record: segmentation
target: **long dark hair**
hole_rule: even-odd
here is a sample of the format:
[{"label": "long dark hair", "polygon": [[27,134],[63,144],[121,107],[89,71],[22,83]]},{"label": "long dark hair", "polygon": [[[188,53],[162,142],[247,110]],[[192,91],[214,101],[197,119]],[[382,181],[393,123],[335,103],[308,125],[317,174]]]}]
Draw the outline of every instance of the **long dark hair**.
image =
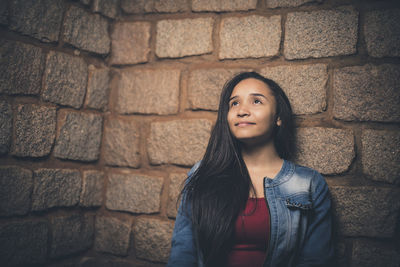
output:
[{"label": "long dark hair", "polygon": [[281,119],[281,125],[274,130],[274,145],[279,156],[284,159],[289,159],[293,156],[294,148],[294,129],[291,106],[287,97],[279,85],[255,72],[245,72],[237,75],[225,84],[220,99],[217,121],[211,133],[210,139],[204,156],[198,168],[186,183],[181,193],[185,204],[191,208],[192,213],[191,217],[196,237],[197,244],[200,248],[206,266],[223,266],[231,249],[234,233],[234,226],[238,215],[245,207],[250,190],[254,191],[247,168],[241,155],[241,149],[239,141],[233,136],[228,126],[227,117],[229,109],[229,99],[235,86],[241,81],[250,78],[255,78],[265,83],[271,90],[276,100],[277,106],[276,115]]}]

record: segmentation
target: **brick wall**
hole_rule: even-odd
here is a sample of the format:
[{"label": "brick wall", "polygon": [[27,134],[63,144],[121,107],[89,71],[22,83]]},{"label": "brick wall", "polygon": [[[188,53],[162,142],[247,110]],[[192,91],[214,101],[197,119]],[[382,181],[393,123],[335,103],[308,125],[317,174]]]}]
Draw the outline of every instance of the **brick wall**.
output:
[{"label": "brick wall", "polygon": [[299,150],[298,162],[316,169],[326,177],[334,200],[336,237],[340,266],[398,266],[400,229],[400,126],[400,5],[394,1],[318,0],[79,0],[15,0],[0,2],[0,126],[0,261],[2,266],[26,265],[69,266],[163,266],[168,257],[179,189],[187,171],[202,156],[215,118],[220,90],[226,80],[238,71],[255,70],[277,81],[283,88],[292,102],[298,128]]}]

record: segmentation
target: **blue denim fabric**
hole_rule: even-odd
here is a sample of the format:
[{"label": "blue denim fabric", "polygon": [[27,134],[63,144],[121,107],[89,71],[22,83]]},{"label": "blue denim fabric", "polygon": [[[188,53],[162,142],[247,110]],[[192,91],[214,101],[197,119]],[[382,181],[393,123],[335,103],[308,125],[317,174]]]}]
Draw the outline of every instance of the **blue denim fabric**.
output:
[{"label": "blue denim fabric", "polygon": [[[264,192],[270,213],[270,237],[266,259],[263,266],[267,267],[314,266],[330,266],[334,254],[332,238],[331,205],[328,187],[323,177],[316,171],[309,168],[297,165],[289,161],[284,161],[282,168],[274,179],[264,178]],[[171,254],[167,266],[175,267],[182,266],[204,266],[199,250],[196,245],[196,239],[193,232],[190,216],[190,210],[187,206],[181,205],[178,211],[173,234]],[[190,176],[200,164],[196,164],[188,174]]]}]

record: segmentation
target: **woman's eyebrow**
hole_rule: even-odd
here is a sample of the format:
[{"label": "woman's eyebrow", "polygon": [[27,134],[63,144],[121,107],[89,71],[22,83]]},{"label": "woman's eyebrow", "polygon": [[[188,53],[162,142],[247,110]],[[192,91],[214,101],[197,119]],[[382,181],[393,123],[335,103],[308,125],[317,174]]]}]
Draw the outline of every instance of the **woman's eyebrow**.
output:
[{"label": "woman's eyebrow", "polygon": [[266,99],[268,98],[264,95],[260,93],[253,93],[249,95],[256,96],[260,96],[265,98]]},{"label": "woman's eyebrow", "polygon": [[236,96],[232,96],[234,97],[229,98],[229,102],[230,101],[238,97],[237,94]]}]

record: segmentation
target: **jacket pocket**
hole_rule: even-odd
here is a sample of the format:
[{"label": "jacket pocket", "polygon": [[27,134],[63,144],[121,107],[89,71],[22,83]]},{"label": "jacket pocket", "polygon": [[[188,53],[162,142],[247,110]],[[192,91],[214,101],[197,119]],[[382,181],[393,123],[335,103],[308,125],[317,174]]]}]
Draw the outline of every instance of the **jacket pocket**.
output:
[{"label": "jacket pocket", "polygon": [[309,194],[297,194],[295,195],[289,196],[285,198],[287,208],[292,209],[298,209],[306,211],[311,210],[313,207],[311,200],[310,202],[310,198]]}]

